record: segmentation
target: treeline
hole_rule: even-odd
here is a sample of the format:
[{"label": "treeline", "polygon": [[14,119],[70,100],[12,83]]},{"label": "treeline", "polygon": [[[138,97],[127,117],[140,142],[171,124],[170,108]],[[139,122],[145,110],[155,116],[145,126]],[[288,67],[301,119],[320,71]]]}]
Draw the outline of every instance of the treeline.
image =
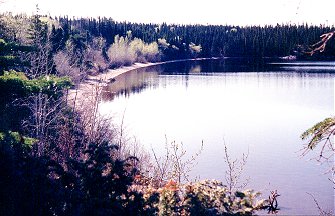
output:
[{"label": "treeline", "polygon": [[[141,61],[153,61],[180,59],[200,57],[278,57],[292,55],[302,58],[310,58],[306,52],[310,51],[310,46],[318,41],[323,33],[334,31],[334,26],[317,26],[288,24],[271,26],[249,26],[243,27],[228,25],[202,25],[150,24],[123,22],[117,22],[110,18],[103,17],[95,18],[84,18],[52,17],[42,16],[43,20],[48,23],[53,52],[69,49],[69,41],[71,41],[72,48],[71,52],[77,54],[75,58],[81,61],[85,58],[83,51],[89,49],[93,46],[100,49],[101,54],[106,63],[98,69],[102,70],[109,65],[110,57],[115,59],[115,51],[113,56],[108,55],[108,50],[115,41],[116,36],[124,42],[128,42],[128,46],[132,40],[136,40],[142,44],[136,48],[132,47],[132,51],[125,54],[126,62]],[[9,42],[21,42],[20,37],[25,34],[26,29],[29,24],[28,18],[24,15],[13,16],[10,14],[3,14],[0,23],[1,28],[0,32],[1,38]],[[325,52],[313,57],[324,58],[335,56],[335,46],[328,46]],[[149,53],[142,53],[144,44],[151,45]],[[16,28],[21,28],[16,36],[9,32]],[[117,51],[120,53],[125,52],[125,49]],[[20,27],[12,27],[16,23]],[[95,42],[99,40],[99,48]],[[119,63],[113,64],[112,62],[111,66],[119,65]],[[135,57],[134,53],[140,55]],[[335,41],[329,41],[330,44]]]},{"label": "treeline", "polygon": [[[40,45],[31,39],[34,37],[39,39],[33,40],[42,40],[49,53],[49,63],[53,65],[52,73],[58,73],[71,76],[74,81],[85,78],[86,72],[91,73],[101,72],[107,69],[131,64],[135,62],[154,62],[168,59],[189,58],[193,58],[198,56],[202,49],[201,45],[192,42],[177,44],[171,44],[164,38],[151,39],[138,34],[133,33],[138,31],[133,24],[125,24],[113,22],[101,24],[108,26],[103,30],[92,26],[97,25],[96,21],[92,21],[84,19],[73,20],[66,18],[54,18],[38,15],[38,20],[25,15],[13,15],[9,13],[0,15],[0,27],[1,50],[7,54],[1,54],[0,67],[7,70],[13,68],[19,70],[23,70],[22,64],[14,64],[19,49],[10,49],[11,46],[20,47],[30,47],[34,43]],[[40,37],[32,36],[32,28],[37,28]]]},{"label": "treeline", "polygon": [[[123,22],[117,22],[109,18],[71,19],[64,17],[54,18],[63,26],[65,30],[63,34],[67,35],[77,31],[84,33],[86,32],[88,36],[101,36],[106,39],[107,44],[113,43],[114,35],[126,35],[127,31],[131,31],[134,37],[139,38],[148,43],[155,42],[164,39],[166,43],[160,44],[163,49],[164,56],[163,59],[176,59],[193,57],[189,47],[193,44],[200,44],[202,49],[198,57],[219,57],[223,56],[234,57],[275,57],[291,55],[304,56],[304,52],[309,50],[309,46],[317,42],[321,34],[334,30],[334,26],[311,26],[306,24],[300,25],[289,24],[272,26],[251,26],[243,27],[228,25],[190,25],[146,24]],[[335,56],[335,47],[330,45],[322,55],[325,56]]]}]

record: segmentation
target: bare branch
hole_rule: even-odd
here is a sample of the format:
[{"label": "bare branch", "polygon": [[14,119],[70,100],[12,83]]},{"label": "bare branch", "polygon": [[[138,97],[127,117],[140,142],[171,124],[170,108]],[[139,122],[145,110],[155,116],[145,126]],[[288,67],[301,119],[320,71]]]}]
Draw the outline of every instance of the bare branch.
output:
[{"label": "bare branch", "polygon": [[270,193],[268,201],[269,202],[268,209],[268,214],[277,214],[280,209],[278,208],[278,204],[277,197],[281,196],[277,193],[277,190],[274,191],[271,191],[271,195]]},{"label": "bare branch", "polygon": [[154,168],[154,173],[153,180],[159,187],[165,184],[167,181],[172,180],[179,184],[185,181],[189,181],[189,174],[192,169],[197,164],[196,162],[197,158],[201,153],[203,149],[203,141],[200,150],[187,159],[187,153],[183,147],[183,143],[178,144],[176,141],[168,142],[167,136],[165,137],[166,141],[165,147],[166,153],[162,157],[158,157],[153,149],[152,150],[155,161],[156,166]]},{"label": "bare branch", "polygon": [[330,32],[323,34],[320,36],[321,40],[311,46],[312,50],[308,52],[304,52],[307,54],[311,55],[311,56],[316,52],[324,52],[325,49],[328,41],[334,36],[335,32],[334,30],[334,32]]},{"label": "bare branch", "polygon": [[333,212],[331,211],[327,211],[323,210],[316,199],[312,194],[308,193],[306,193],[312,197],[319,211],[319,215],[322,216],[332,216],[333,214]]},{"label": "bare branch", "polygon": [[247,154],[243,154],[241,158],[242,159],[238,159],[232,160],[229,155],[227,146],[224,141],[224,159],[226,163],[228,166],[228,168],[225,173],[225,177],[228,188],[230,193],[233,193],[234,191],[235,190],[243,188],[248,184],[249,180],[249,178],[247,178],[244,182],[240,183],[241,177],[245,166],[247,162],[247,159],[249,155],[249,149]]}]

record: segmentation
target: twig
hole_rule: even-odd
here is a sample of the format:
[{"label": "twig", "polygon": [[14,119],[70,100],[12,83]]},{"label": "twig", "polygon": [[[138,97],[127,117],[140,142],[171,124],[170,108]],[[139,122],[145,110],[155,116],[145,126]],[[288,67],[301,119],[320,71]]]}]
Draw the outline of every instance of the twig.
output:
[{"label": "twig", "polygon": [[319,211],[320,215],[321,216],[332,216],[333,214],[333,212],[332,211],[328,211],[328,212],[323,210],[314,196],[310,193],[306,192],[306,193],[312,197]]},{"label": "twig", "polygon": [[277,193],[277,190],[274,191],[271,191],[271,195],[270,193],[269,198],[268,213],[275,214],[279,212],[277,211],[281,209],[278,208],[278,204],[277,197],[281,196]]},{"label": "twig", "polygon": [[334,30],[334,32],[330,32],[323,34],[320,36],[321,40],[311,46],[312,48],[312,50],[308,52],[304,52],[312,56],[315,52],[320,51],[318,52],[323,52],[325,49],[328,41],[334,36],[335,32]]},{"label": "twig", "polygon": [[226,174],[225,178],[228,185],[229,191],[231,194],[236,189],[240,188],[244,188],[248,183],[249,179],[247,177],[246,181],[238,185],[241,178],[242,173],[247,162],[247,159],[249,155],[249,149],[247,154],[243,154],[241,159],[236,159],[232,161],[228,153],[228,148],[224,141],[224,159],[228,166],[228,170],[225,172]]}]

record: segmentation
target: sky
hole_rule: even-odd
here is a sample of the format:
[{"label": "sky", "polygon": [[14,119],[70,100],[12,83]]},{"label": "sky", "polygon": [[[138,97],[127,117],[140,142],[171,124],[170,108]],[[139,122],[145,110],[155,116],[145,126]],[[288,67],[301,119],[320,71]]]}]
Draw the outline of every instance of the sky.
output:
[{"label": "sky", "polygon": [[220,24],[241,25],[243,26],[248,25],[285,24],[289,23],[294,24],[335,25],[335,17],[334,12],[335,0],[324,0],[320,1],[316,0],[192,0],[194,1],[172,0],[161,1],[153,0],[78,0],[0,0],[0,12],[23,12],[30,14],[36,12],[36,5],[38,4],[41,14],[49,14],[53,16],[64,15],[71,17],[110,17],[117,21],[124,21],[150,23],[160,23],[164,22],[168,23],[185,24]]}]

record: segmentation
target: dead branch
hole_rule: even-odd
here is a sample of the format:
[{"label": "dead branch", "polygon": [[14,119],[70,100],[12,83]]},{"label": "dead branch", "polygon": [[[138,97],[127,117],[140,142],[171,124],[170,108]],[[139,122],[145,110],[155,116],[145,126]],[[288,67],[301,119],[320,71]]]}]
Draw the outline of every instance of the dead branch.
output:
[{"label": "dead branch", "polygon": [[249,178],[247,178],[244,182],[240,182],[243,171],[247,162],[247,159],[249,155],[249,150],[246,155],[243,153],[242,157],[239,159],[232,160],[229,155],[227,146],[224,142],[224,159],[226,163],[228,166],[228,170],[226,170],[225,175],[226,182],[228,186],[230,194],[231,193],[232,193],[237,189],[241,189],[245,187],[248,183],[249,182]]},{"label": "dead branch", "polygon": [[334,36],[335,32],[335,31],[331,32],[330,32],[323,34],[320,36],[321,40],[311,46],[312,50],[308,52],[304,52],[307,54],[311,55],[311,56],[316,52],[324,52],[325,49],[328,41]]},{"label": "dead branch", "polygon": [[268,201],[269,202],[268,209],[268,214],[274,214],[278,213],[279,207],[278,209],[278,204],[277,197],[281,196],[277,193],[277,190],[273,191],[271,191],[271,195],[270,193]]},{"label": "dead branch", "polygon": [[322,216],[332,216],[333,214],[333,212],[331,211],[327,211],[323,210],[316,199],[312,194],[308,193],[306,193],[312,197],[319,211],[319,215]]},{"label": "dead branch", "polygon": [[183,147],[183,143],[178,144],[176,141],[168,142],[167,137],[166,138],[165,148],[166,152],[164,156],[158,157],[153,149],[152,150],[155,162],[155,166],[153,166],[153,183],[159,187],[163,186],[167,181],[172,180],[180,184],[184,181],[190,182],[189,174],[194,167],[197,163],[197,158],[201,153],[203,149],[203,141],[201,147],[198,152],[192,155],[191,157],[187,158],[187,151]]},{"label": "dead branch", "polygon": [[335,121],[333,117],[332,118],[328,118],[317,124],[303,133],[301,137],[303,139],[309,139],[307,145],[301,150],[303,151],[301,156],[306,156],[309,152],[313,150],[317,147],[320,148],[318,155],[314,159],[321,164],[326,163],[331,168],[325,173],[331,173],[333,179],[329,179],[333,184],[335,181],[335,171],[334,158],[335,148],[334,144],[335,126]]}]

